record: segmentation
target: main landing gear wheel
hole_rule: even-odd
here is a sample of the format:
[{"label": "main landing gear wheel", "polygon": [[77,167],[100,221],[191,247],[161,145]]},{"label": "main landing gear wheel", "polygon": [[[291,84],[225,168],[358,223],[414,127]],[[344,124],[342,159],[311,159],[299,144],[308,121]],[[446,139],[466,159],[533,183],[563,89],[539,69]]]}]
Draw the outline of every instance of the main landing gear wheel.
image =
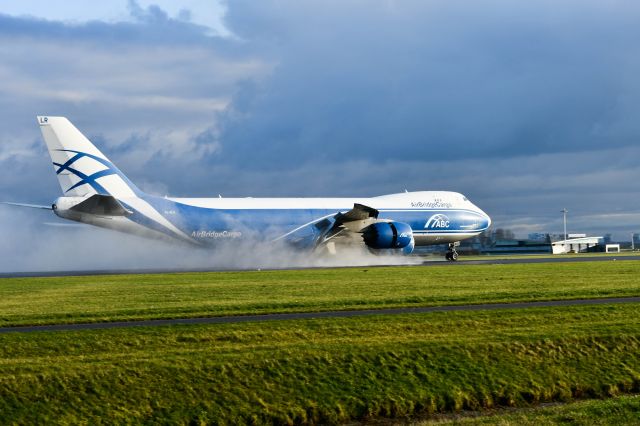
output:
[{"label": "main landing gear wheel", "polygon": [[449,243],[449,248],[445,256],[446,260],[451,261],[457,261],[458,259],[458,254],[456,250],[455,251],[456,243]]}]

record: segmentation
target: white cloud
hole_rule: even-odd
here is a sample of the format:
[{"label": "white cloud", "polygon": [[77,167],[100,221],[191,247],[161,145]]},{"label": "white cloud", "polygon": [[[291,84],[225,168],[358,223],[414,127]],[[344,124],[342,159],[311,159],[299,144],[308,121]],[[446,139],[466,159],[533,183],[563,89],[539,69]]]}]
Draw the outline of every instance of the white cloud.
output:
[{"label": "white cloud", "polygon": [[[99,2],[82,0],[22,0],[3,2],[0,6],[0,13],[18,17],[27,16],[48,20],[80,24],[92,21],[115,22],[133,21],[128,0],[112,0]],[[151,6],[158,6],[172,17],[183,20],[187,18],[191,22],[209,28],[212,34],[224,36],[232,36],[222,20],[227,10],[224,2],[216,0],[139,0],[135,2],[142,8],[147,8]]]}]

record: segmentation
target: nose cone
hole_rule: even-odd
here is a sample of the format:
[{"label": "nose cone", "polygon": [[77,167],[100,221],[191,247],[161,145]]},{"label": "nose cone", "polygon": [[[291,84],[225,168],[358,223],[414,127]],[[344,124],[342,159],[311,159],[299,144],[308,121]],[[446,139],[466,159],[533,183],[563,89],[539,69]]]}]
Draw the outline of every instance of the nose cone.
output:
[{"label": "nose cone", "polygon": [[481,209],[474,204],[473,206],[478,214],[481,216],[481,224],[480,228],[481,230],[485,230],[489,228],[491,226],[492,222],[490,216]]},{"label": "nose cone", "polygon": [[479,233],[487,229],[491,226],[492,222],[490,216],[468,199],[466,197],[462,196],[464,203],[463,205],[465,210],[468,210],[473,219],[474,226],[467,229],[474,229]]},{"label": "nose cone", "polygon": [[490,227],[492,222],[490,216],[483,211],[481,210],[480,212],[484,217],[486,221],[486,228],[488,228]]}]

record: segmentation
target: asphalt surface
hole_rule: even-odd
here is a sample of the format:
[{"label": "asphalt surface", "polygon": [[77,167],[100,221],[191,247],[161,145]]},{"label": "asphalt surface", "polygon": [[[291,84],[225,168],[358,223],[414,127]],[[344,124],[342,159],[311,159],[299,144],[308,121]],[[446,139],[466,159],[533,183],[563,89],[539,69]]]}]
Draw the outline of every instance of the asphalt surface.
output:
[{"label": "asphalt surface", "polygon": [[620,303],[640,303],[640,297],[626,297],[618,298],[563,300],[493,304],[462,305],[365,310],[329,311],[239,316],[230,316],[195,318],[147,320],[119,322],[107,322],[32,326],[0,327],[0,333],[17,332],[39,332],[72,331],[106,329],[148,326],[196,325],[205,324],[223,324],[253,322],[331,318],[347,318],[365,316],[380,315],[415,314],[438,312],[471,311],[552,307],[611,304]]},{"label": "asphalt surface", "polygon": [[640,260],[640,256],[634,255],[614,257],[615,256],[594,256],[584,255],[565,257],[559,254],[557,257],[539,258],[535,257],[527,258],[513,258],[493,259],[469,260],[464,260],[456,262],[444,262],[445,264],[456,265],[485,264],[525,264],[548,263],[566,263],[589,262],[603,262]]},{"label": "asphalt surface", "polygon": [[[463,256],[460,261],[452,262],[437,258],[430,259],[420,263],[407,263],[406,266],[446,266],[451,267],[470,265],[497,264],[525,264],[548,263],[567,263],[600,261],[604,262],[640,260],[640,256],[621,256],[617,257],[597,255],[593,256],[585,255],[584,256],[566,257],[562,256],[541,258],[535,257],[528,258],[498,259],[491,258],[476,260],[464,260]],[[133,269],[85,270],[55,271],[15,272],[0,273],[0,278],[41,277],[58,277],[104,275],[143,274],[152,274],[198,272],[223,272],[257,270],[257,267],[252,269],[224,268],[169,268]],[[387,265],[369,265],[333,266],[328,268],[338,268],[365,267],[370,268],[392,266],[405,266],[398,264],[391,264]],[[262,268],[262,270],[291,270],[314,269],[326,269],[327,267],[313,267]]]}]

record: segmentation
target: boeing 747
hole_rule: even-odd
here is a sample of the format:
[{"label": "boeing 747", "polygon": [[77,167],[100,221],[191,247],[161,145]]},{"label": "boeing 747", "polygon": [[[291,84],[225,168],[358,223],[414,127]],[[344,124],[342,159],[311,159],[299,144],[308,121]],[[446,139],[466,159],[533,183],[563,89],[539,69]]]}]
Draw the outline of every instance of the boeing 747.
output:
[{"label": "boeing 747", "polygon": [[334,253],[342,247],[355,244],[367,248],[374,253],[393,252],[409,254],[419,245],[448,244],[447,260],[457,260],[456,242],[479,235],[491,225],[489,216],[460,193],[440,191],[407,192],[367,198],[181,198],[154,196],[141,191],[91,142],[65,117],[38,116],[37,120],[49,152],[63,194],[50,206],[11,203],[24,206],[50,209],[61,218],[142,236],[175,240],[205,246],[225,241],[241,240],[282,241],[297,247]]}]

